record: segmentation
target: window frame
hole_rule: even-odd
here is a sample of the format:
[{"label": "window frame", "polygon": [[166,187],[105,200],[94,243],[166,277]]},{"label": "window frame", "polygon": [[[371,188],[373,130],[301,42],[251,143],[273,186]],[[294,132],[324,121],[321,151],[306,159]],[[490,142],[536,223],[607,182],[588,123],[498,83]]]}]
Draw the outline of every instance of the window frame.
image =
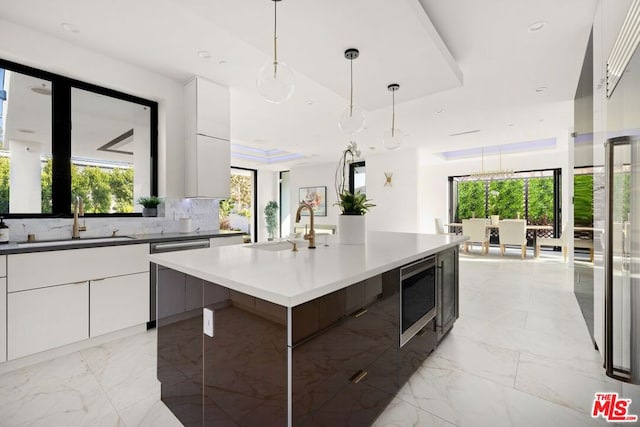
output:
[{"label": "window frame", "polygon": [[[2,213],[4,218],[55,218],[72,216],[71,207],[72,203],[71,184],[71,116],[72,112],[71,97],[71,90],[75,88],[149,107],[150,117],[150,195],[158,196],[158,103],[154,101],[43,70],[17,63],[0,58],[0,68],[37,78],[51,81],[52,137],[51,141],[53,174],[52,179],[52,213]],[[141,213],[86,213],[86,217],[141,217]]]}]

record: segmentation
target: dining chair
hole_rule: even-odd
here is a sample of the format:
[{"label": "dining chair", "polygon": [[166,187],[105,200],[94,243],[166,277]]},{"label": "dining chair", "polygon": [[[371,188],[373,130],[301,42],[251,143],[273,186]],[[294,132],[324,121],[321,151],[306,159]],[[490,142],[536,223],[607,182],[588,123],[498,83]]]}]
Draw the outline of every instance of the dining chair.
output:
[{"label": "dining chair", "polygon": [[526,256],[526,247],[527,243],[526,238],[526,221],[523,219],[508,219],[499,221],[499,239],[501,256],[504,256],[505,245],[519,245],[521,248],[521,254],[523,260]]},{"label": "dining chair", "polygon": [[436,234],[446,234],[444,230],[444,227],[440,218],[434,218],[435,228]]},{"label": "dining chair", "polygon": [[565,263],[567,259],[568,247],[568,235],[566,234],[567,224],[566,222],[563,226],[561,234],[559,238],[537,238],[536,246],[535,251],[535,257],[540,257],[540,252],[541,246],[557,246],[562,248],[563,256]]},{"label": "dining chair", "polygon": [[471,247],[473,243],[481,243],[481,253],[488,253],[489,247],[489,236],[487,227],[488,223],[488,220],[484,218],[475,218],[471,219],[462,219],[462,234],[470,239],[464,242],[464,252],[467,253],[470,245]]}]

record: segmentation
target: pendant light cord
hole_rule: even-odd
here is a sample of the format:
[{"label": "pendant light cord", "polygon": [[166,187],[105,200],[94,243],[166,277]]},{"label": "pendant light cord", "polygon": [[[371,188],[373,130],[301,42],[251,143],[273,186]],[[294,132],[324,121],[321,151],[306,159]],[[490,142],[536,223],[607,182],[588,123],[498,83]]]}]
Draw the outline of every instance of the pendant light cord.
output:
[{"label": "pendant light cord", "polygon": [[394,137],[395,129],[395,91],[396,90],[392,91],[392,121],[391,134],[392,138]]},{"label": "pendant light cord", "polygon": [[351,59],[350,62],[350,117],[352,117],[353,109],[353,59]]},{"label": "pendant light cord", "polygon": [[274,1],[274,64],[274,79],[278,78],[277,77],[277,66],[278,62],[277,57],[277,5],[278,1]]}]

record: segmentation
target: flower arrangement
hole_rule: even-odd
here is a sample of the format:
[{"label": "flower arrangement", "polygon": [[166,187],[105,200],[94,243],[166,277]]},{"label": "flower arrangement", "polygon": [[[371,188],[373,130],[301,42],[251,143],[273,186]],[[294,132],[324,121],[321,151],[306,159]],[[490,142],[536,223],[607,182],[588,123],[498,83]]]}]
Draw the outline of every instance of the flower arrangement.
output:
[{"label": "flower arrangement", "polygon": [[371,200],[366,198],[366,195],[358,191],[354,194],[345,187],[348,179],[348,165],[362,154],[358,149],[355,141],[351,141],[347,147],[343,152],[337,166],[335,176],[335,188],[338,201],[334,205],[339,206],[342,215],[364,215],[370,208],[376,205],[370,202]]}]

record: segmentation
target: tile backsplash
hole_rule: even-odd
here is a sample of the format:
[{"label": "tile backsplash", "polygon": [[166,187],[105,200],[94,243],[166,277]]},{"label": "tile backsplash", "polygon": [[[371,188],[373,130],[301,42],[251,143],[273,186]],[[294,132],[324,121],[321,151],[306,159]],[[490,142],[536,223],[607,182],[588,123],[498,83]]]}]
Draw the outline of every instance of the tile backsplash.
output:
[{"label": "tile backsplash", "polygon": [[[116,229],[118,235],[176,233],[180,231],[180,218],[192,218],[192,231],[211,232],[219,232],[218,207],[219,201],[211,199],[163,199],[163,203],[158,208],[158,217],[120,217],[80,218],[80,224],[85,223],[88,230],[80,233],[83,238],[111,236]],[[29,218],[22,219],[9,219],[5,220],[10,229],[10,241],[25,241],[29,233],[35,234],[37,240],[48,240],[70,238],[72,234],[73,218],[41,218],[37,219]]]}]

